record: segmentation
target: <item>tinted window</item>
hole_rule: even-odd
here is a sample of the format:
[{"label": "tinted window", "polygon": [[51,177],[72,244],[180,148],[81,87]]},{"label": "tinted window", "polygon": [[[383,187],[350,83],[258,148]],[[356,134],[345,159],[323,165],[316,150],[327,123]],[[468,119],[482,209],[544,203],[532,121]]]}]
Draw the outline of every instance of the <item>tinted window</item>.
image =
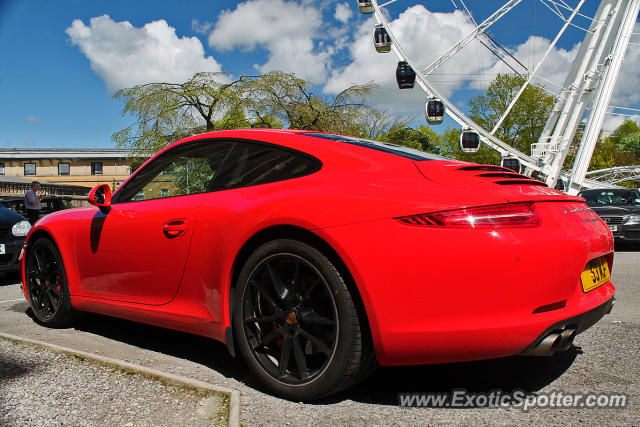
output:
[{"label": "tinted window", "polygon": [[449,160],[445,157],[434,154],[425,152],[411,148],[385,142],[364,139],[355,137],[332,134],[312,133],[302,133],[299,135],[304,135],[309,136],[337,141],[368,148],[411,159],[420,161],[427,160]]},{"label": "tinted window", "polygon": [[218,189],[225,189],[249,186],[290,179],[312,173],[320,169],[320,162],[312,157],[293,151],[274,147],[270,145],[244,142],[238,142],[233,147],[219,174],[215,177],[214,186]]},{"label": "tinted window", "polygon": [[159,156],[133,176],[131,180],[114,196],[114,203],[146,200],[200,193],[212,190],[212,181],[233,143],[226,141],[221,142],[203,141],[198,141],[177,146]]},{"label": "tinted window", "polygon": [[588,205],[592,206],[605,205],[640,205],[640,193],[638,190],[628,189],[611,189],[607,190],[588,190],[579,193],[579,196],[584,197]]}]

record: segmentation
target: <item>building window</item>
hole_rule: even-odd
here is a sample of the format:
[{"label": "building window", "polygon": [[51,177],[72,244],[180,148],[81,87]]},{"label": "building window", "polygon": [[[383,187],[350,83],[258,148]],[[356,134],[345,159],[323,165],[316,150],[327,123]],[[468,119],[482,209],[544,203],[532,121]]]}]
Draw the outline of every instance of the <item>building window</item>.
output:
[{"label": "building window", "polygon": [[36,163],[24,163],[24,176],[36,176]]},{"label": "building window", "polygon": [[140,190],[134,197],[133,200],[136,201],[140,201],[145,200],[144,195],[144,190]]},{"label": "building window", "polygon": [[169,190],[165,188],[161,189],[161,197],[169,197]]},{"label": "building window", "polygon": [[91,162],[91,175],[102,175],[103,173],[103,163],[101,162]]},{"label": "building window", "polygon": [[62,176],[65,175],[70,175],[70,163],[64,162],[59,162],[58,165],[58,175]]},{"label": "building window", "polygon": [[0,175],[5,175],[5,168],[4,163],[0,163]]},{"label": "building window", "polygon": [[163,170],[162,175],[165,176],[170,175],[174,175],[174,171],[175,167],[174,163],[172,163]]}]

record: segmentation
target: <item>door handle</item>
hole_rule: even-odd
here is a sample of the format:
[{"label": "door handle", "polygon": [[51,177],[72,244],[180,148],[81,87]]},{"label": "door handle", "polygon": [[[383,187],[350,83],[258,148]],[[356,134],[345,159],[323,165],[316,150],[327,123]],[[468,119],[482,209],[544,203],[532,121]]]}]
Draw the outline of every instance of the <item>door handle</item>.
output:
[{"label": "door handle", "polygon": [[179,237],[185,234],[186,232],[188,221],[184,219],[175,219],[169,221],[163,225],[163,232],[167,237],[172,238]]}]

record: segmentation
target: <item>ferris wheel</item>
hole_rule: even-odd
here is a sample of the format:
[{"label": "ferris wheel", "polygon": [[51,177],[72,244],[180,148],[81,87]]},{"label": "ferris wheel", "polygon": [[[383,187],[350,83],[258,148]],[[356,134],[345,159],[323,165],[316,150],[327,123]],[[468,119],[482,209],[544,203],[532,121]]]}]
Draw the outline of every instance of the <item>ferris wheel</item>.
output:
[{"label": "ferris wheel", "polygon": [[[557,17],[559,28],[543,55],[528,67],[491,36],[489,30],[524,0],[509,0],[480,22],[476,20],[463,0],[451,0],[452,5],[466,16],[467,30],[461,38],[428,64],[424,64],[409,56],[394,33],[391,18],[403,0],[358,0],[359,11],[364,14],[373,14],[377,23],[372,35],[376,51],[382,53],[393,52],[398,58],[396,77],[399,89],[411,89],[417,84],[426,95],[425,117],[428,124],[440,124],[447,115],[461,127],[460,146],[464,152],[476,152],[483,143],[502,154],[502,166],[530,175],[536,174],[548,184],[575,194],[582,188],[596,188],[606,186],[603,182],[584,178],[603,124],[620,69],[640,8],[640,0],[601,0],[598,9],[590,17],[585,10],[585,0],[574,0],[572,5],[564,0],[526,0],[543,5]],[[512,72],[521,76],[524,82],[490,130],[475,122],[439,90],[433,79],[433,72],[459,54],[472,42],[487,49]],[[497,137],[497,133],[528,86],[535,85],[544,90],[548,90],[539,70],[569,27],[583,30],[584,38],[563,85],[556,85],[557,92],[553,92],[555,103],[538,141],[531,146],[531,154],[525,154]],[[563,172],[563,166],[579,126],[582,134],[571,172]]]}]

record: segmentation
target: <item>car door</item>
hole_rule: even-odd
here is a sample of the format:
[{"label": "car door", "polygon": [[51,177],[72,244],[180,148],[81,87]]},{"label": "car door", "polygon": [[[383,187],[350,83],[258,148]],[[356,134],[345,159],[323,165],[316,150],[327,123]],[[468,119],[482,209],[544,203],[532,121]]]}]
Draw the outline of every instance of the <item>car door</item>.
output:
[{"label": "car door", "polygon": [[94,216],[78,227],[75,235],[78,273],[84,296],[138,303],[158,305],[169,302],[177,292],[186,262],[195,221],[202,200],[215,173],[231,146],[231,142],[198,141],[180,145],[163,153],[144,166],[114,195],[110,211],[106,213],[96,208]]}]

